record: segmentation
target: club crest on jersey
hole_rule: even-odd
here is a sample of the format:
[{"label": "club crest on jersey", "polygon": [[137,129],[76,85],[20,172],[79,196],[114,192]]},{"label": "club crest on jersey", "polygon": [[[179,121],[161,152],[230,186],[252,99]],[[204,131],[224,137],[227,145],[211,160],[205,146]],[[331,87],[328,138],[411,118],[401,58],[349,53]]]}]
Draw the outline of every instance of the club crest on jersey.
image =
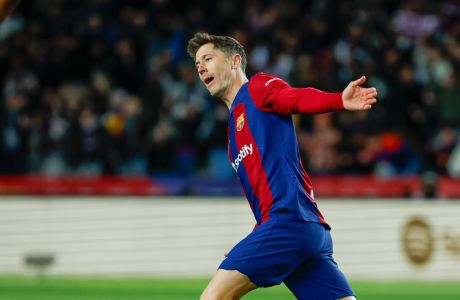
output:
[{"label": "club crest on jersey", "polygon": [[243,112],[237,119],[236,123],[236,127],[237,131],[241,131],[243,128],[245,123],[244,114]]}]

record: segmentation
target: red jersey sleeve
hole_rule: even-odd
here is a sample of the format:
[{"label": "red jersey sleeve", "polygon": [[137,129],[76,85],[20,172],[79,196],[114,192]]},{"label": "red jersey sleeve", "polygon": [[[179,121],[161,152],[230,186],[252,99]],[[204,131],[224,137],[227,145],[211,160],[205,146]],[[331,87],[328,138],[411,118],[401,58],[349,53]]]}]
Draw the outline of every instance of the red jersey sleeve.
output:
[{"label": "red jersey sleeve", "polygon": [[308,114],[321,113],[340,110],[344,109],[342,99],[342,93],[330,93],[312,88],[293,88],[281,78],[262,73],[258,73],[251,78],[248,89],[251,96],[257,107],[262,110],[276,112],[280,114],[287,115],[298,113],[304,113]]}]

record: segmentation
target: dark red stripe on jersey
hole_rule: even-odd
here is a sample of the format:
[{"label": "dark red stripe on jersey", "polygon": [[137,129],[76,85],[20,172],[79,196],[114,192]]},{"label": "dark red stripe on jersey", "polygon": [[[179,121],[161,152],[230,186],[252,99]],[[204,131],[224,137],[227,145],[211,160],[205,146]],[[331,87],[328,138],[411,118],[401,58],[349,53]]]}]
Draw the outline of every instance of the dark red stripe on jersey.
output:
[{"label": "dark red stripe on jersey", "polygon": [[[233,157],[230,145],[230,138],[228,138],[227,151],[228,149],[228,155],[231,162],[233,161]],[[248,195],[246,189],[244,185],[242,185],[242,189],[249,204],[251,208],[251,210],[253,210],[253,206],[251,201],[249,200]],[[230,135],[230,131],[228,127],[227,129],[228,135]]]},{"label": "dark red stripe on jersey", "polygon": [[[235,139],[238,151],[242,158],[238,167],[244,167],[251,185],[254,195],[259,199],[259,205],[258,207],[261,213],[261,222],[267,221],[270,217],[269,212],[273,204],[273,195],[270,189],[267,175],[263,165],[259,150],[255,140],[247,122],[245,105],[239,104],[233,109],[233,120],[235,123]],[[248,149],[251,148],[252,153],[245,153],[250,150]]]},{"label": "dark red stripe on jersey", "polygon": [[327,224],[323,216],[318,208],[317,204],[313,197],[312,192],[312,184],[304,168],[301,160],[299,156],[299,160],[303,178],[302,185],[305,191],[308,195],[311,200],[314,204],[316,208],[316,212],[319,218],[321,223]]}]

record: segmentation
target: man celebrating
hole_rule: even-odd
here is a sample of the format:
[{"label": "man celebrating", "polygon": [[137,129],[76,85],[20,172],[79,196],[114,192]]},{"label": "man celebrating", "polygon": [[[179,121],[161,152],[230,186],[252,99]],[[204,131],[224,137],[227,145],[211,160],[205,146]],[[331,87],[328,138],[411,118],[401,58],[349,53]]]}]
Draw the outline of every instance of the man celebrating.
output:
[{"label": "man celebrating", "polygon": [[295,130],[291,115],[297,113],[311,114],[342,110],[368,110],[376,101],[377,92],[375,88],[363,88],[364,76],[350,83],[342,93],[329,93],[311,88],[293,88],[280,78],[260,72],[248,80],[245,74],[246,54],[241,44],[231,37],[210,35],[206,33],[197,33],[188,42],[188,52],[195,61],[200,78],[212,95],[224,101],[230,110],[228,130],[228,154],[233,167],[237,173],[257,223],[254,230],[231,250],[202,294],[201,299],[238,299],[258,287],[269,287],[284,282],[298,299],[355,299],[353,291],[332,257],[333,249],[329,226],[320,212],[314,199],[312,184],[301,163]]}]

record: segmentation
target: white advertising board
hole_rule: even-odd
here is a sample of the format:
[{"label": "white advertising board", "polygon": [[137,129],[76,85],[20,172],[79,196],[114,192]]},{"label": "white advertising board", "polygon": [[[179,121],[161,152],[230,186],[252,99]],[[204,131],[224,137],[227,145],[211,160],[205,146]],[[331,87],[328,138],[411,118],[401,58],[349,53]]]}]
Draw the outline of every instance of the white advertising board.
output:
[{"label": "white advertising board", "polygon": [[[254,223],[247,201],[239,198],[101,198],[87,197],[81,198],[1,197],[0,202],[0,274],[28,274],[38,271],[30,265],[30,261],[53,258],[52,264],[44,270],[50,275],[86,275],[179,277],[208,277],[214,273],[225,252],[251,231]],[[332,228],[335,245],[335,258],[346,275],[351,279],[460,280],[460,201],[425,201],[380,199],[376,200],[317,199],[320,208]]]}]

